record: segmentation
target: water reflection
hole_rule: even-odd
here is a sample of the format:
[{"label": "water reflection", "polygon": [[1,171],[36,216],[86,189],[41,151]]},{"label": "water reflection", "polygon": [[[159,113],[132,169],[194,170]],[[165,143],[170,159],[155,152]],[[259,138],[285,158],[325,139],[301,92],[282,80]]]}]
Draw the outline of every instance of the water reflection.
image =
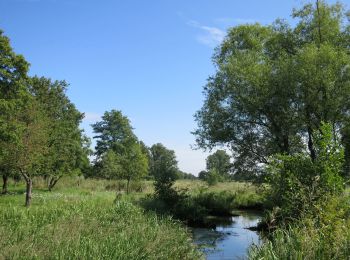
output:
[{"label": "water reflection", "polygon": [[206,254],[208,260],[227,259],[245,259],[247,254],[247,250],[252,243],[257,244],[260,242],[259,236],[257,232],[249,230],[248,227],[256,226],[261,216],[255,212],[238,212],[239,216],[227,217],[211,218],[209,222],[215,223],[216,228],[212,229],[204,228],[193,228],[193,234],[195,243],[200,246],[201,250]]}]

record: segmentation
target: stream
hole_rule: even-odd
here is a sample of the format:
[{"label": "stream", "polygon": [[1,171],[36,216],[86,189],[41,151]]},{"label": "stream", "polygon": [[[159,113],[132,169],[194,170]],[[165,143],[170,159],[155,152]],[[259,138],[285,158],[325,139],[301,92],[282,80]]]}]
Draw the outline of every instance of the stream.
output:
[{"label": "stream", "polygon": [[235,213],[239,216],[227,217],[212,217],[210,222],[215,224],[216,228],[192,228],[194,243],[198,245],[201,251],[206,255],[206,259],[210,260],[229,259],[246,259],[248,250],[251,244],[260,244],[260,239],[259,235],[256,231],[252,231],[247,228],[256,226],[262,215],[258,212],[240,211]]}]

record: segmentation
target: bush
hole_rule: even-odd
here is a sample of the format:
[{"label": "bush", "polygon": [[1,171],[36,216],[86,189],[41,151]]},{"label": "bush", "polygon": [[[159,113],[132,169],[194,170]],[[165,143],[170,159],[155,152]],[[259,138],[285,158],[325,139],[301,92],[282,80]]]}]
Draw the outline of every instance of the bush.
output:
[{"label": "bush", "polygon": [[249,253],[249,259],[304,259],[308,260],[318,259],[322,260],[335,259],[350,259],[350,210],[348,202],[349,198],[331,197],[321,203],[322,208],[319,212],[318,217],[313,219],[307,218],[295,222],[291,225],[282,227],[274,231],[266,241],[261,246],[251,246]]},{"label": "bush", "polygon": [[207,182],[209,186],[212,186],[216,185],[220,180],[221,182],[221,177],[218,172],[214,169],[213,169],[209,171],[206,177],[206,182]]},{"label": "bush", "polygon": [[199,205],[207,210],[210,215],[214,215],[218,216],[227,215],[229,216],[232,215],[232,211],[235,207],[235,201],[236,195],[232,193],[225,191],[221,191],[223,192],[200,192],[198,195],[194,196],[193,200]]},{"label": "bush", "polygon": [[[193,198],[189,196],[186,190],[175,190],[174,188],[173,192],[172,197],[167,200],[160,198],[156,195],[149,195],[141,199],[140,202],[141,206],[147,210],[155,211],[159,214],[164,215],[169,215],[177,219],[182,221],[191,226],[204,225],[205,219],[207,215],[207,210],[196,202]],[[172,204],[169,204],[169,201],[172,201]]]},{"label": "bush", "polygon": [[343,150],[338,142],[333,139],[332,132],[332,127],[328,124],[323,124],[319,132],[315,137],[315,148],[317,155],[315,159],[311,158],[308,154],[282,155],[277,155],[271,158],[268,170],[267,180],[270,185],[269,194],[269,198],[274,206],[280,208],[278,217],[277,215],[275,220],[284,221],[316,216],[317,210],[321,202],[329,196],[340,194],[344,188],[343,180],[341,174],[343,159]]}]

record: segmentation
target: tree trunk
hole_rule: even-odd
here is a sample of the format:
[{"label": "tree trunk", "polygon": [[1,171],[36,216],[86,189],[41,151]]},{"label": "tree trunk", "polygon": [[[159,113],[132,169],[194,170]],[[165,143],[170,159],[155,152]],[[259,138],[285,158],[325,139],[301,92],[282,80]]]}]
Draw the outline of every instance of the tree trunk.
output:
[{"label": "tree trunk", "polygon": [[314,162],[316,158],[316,154],[313,143],[312,136],[312,131],[311,127],[308,127],[308,148],[310,152],[310,156],[312,161]]},{"label": "tree trunk", "polygon": [[60,178],[60,177],[56,178],[51,178],[48,183],[48,190],[51,192],[53,188],[56,184]]},{"label": "tree trunk", "polygon": [[127,194],[129,194],[129,188],[130,178],[128,178],[127,181]]},{"label": "tree trunk", "polygon": [[4,173],[2,177],[3,179],[2,193],[5,194],[8,192],[8,176],[5,174]]},{"label": "tree trunk", "polygon": [[318,23],[317,28],[318,26],[319,42],[318,46],[319,48],[322,42],[321,24],[321,19],[320,14],[321,16],[320,11],[319,0],[316,0],[316,6],[318,19],[316,20],[318,20],[317,23]]},{"label": "tree trunk", "polygon": [[26,195],[25,206],[28,207],[29,207],[31,203],[32,193],[32,181],[29,177],[27,180],[26,178]]}]

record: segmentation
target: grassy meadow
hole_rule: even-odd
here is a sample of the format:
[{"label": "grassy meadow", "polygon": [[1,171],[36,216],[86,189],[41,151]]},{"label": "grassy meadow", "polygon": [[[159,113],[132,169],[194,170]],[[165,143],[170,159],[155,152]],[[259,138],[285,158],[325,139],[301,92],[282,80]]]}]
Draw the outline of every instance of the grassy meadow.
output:
[{"label": "grassy meadow", "polygon": [[[153,193],[153,181],[132,182],[130,186],[132,193],[125,194],[126,183],[124,181],[85,179],[78,177],[64,177],[51,192],[47,191],[46,183],[41,177],[34,180],[34,186],[32,204],[30,208],[24,207],[25,186],[23,182],[15,183],[11,180],[8,194],[0,196],[0,259],[131,259],[199,259],[204,258],[202,254],[191,241],[191,235],[184,224],[169,215],[160,215],[150,210],[144,210],[138,202],[144,198],[151,197]],[[217,204],[228,210],[244,205],[260,198],[253,185],[241,183],[219,183],[214,186],[208,186],[205,182],[180,180],[175,183],[177,190],[186,190],[189,198],[204,206],[210,207]],[[226,196],[233,200],[222,200]],[[237,203],[232,202],[236,198]]]},{"label": "grassy meadow", "polygon": [[[111,190],[110,186],[117,183],[99,180],[86,180],[71,178],[67,178],[57,185],[53,192],[46,191],[43,186],[44,182],[38,180],[34,182],[33,203],[30,208],[24,208],[24,186],[21,182],[15,186],[11,184],[9,188],[10,194],[0,196],[0,259],[201,259],[202,255],[191,242],[191,235],[182,224],[168,217],[160,217],[151,212],[146,212],[132,202],[138,195],[134,193],[127,196],[122,196],[116,199],[116,192]],[[151,187],[147,183],[144,188]]]}]

